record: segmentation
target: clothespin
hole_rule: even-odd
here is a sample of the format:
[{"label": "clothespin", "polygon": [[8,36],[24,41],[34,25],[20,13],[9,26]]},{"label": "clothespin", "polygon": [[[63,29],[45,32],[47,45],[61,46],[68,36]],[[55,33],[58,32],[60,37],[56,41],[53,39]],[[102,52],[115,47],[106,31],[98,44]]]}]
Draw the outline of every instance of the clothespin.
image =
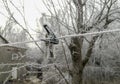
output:
[{"label": "clothespin", "polygon": [[46,25],[43,25],[43,26],[45,29],[47,33],[49,39],[43,41],[48,42],[52,44],[59,44],[59,40],[53,32],[48,26],[49,25],[44,24]]}]

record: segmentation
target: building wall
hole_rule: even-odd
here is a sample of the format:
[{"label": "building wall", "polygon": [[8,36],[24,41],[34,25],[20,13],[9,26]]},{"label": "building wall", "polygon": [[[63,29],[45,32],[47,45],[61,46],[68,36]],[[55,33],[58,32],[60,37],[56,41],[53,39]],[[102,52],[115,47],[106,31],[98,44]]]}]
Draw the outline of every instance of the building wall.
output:
[{"label": "building wall", "polygon": [[[20,48],[9,46],[4,46],[0,47],[0,64],[4,63],[3,64],[9,63],[7,64],[14,63],[25,63],[26,59],[25,57],[25,53],[26,49]],[[19,67],[22,65],[16,65],[18,66],[15,65],[13,66],[0,66],[0,72],[8,71],[12,70],[12,67]],[[0,77],[0,82],[5,80],[6,78],[9,74],[1,74]],[[19,77],[23,74],[25,73],[25,69],[21,68],[21,70],[19,70],[18,77]]]}]

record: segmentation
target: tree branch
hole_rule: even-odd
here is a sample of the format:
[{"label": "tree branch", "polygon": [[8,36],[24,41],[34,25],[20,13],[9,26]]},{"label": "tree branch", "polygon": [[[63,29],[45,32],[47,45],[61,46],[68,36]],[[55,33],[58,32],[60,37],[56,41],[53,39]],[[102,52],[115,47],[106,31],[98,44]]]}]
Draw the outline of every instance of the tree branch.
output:
[{"label": "tree branch", "polygon": [[58,71],[61,76],[62,76],[66,83],[66,84],[70,84],[69,83],[65,77],[60,69],[55,65],[54,66]]},{"label": "tree branch", "polygon": [[91,42],[90,41],[89,46],[87,52],[85,56],[86,56],[82,62],[84,68],[85,66],[88,62],[90,57],[91,57],[93,48],[97,39],[99,35],[96,36],[92,37]]},{"label": "tree branch", "polygon": [[1,34],[0,37],[6,44],[10,42],[9,41],[5,39]]}]

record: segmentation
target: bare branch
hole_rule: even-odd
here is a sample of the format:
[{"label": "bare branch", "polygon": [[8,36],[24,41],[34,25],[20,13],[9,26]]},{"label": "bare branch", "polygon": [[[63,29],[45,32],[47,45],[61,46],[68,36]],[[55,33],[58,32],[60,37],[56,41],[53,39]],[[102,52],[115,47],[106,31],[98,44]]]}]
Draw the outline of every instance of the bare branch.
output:
[{"label": "bare branch", "polygon": [[91,58],[92,51],[94,47],[96,41],[98,37],[98,35],[93,37],[92,36],[91,43],[90,41],[89,46],[87,52],[85,56],[86,56],[82,62],[83,66],[84,68],[87,63],[88,63],[90,56]]},{"label": "bare branch", "polygon": [[60,69],[55,65],[54,66],[58,71],[61,76],[62,76],[66,83],[66,84],[70,84],[69,83],[65,77]]},{"label": "bare branch", "polygon": [[70,71],[69,67],[69,63],[68,62],[66,53],[65,48],[63,44],[62,42],[62,44],[63,52],[65,57],[66,63],[68,69],[68,73]]},{"label": "bare branch", "polygon": [[0,37],[5,43],[9,43],[9,41],[5,39],[1,34]]}]

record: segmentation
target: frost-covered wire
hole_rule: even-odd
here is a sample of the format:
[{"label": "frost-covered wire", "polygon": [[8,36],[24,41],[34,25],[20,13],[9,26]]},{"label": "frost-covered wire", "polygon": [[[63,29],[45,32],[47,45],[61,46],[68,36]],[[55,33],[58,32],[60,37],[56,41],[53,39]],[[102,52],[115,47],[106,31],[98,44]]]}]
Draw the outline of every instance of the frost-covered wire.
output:
[{"label": "frost-covered wire", "polygon": [[57,63],[47,64],[43,64],[34,63],[30,64],[27,64],[37,68],[41,68],[50,67],[55,65],[60,66],[58,65],[62,65],[62,63]]},{"label": "frost-covered wire", "polygon": [[0,66],[7,66],[20,65],[25,65],[38,66],[44,66],[41,68],[46,67],[53,66],[54,65],[58,65],[58,66],[62,64],[63,63],[54,63],[45,65],[45,64],[32,63],[1,63]]},{"label": "frost-covered wire", "polygon": [[[27,41],[21,42],[17,42],[5,44],[0,44],[0,48],[2,46],[7,46],[20,44],[25,44],[35,42],[39,42],[43,40],[43,39],[40,39],[38,40]],[[46,39],[44,39],[44,40],[45,40]]]},{"label": "frost-covered wire", "polygon": [[[0,72],[0,76],[2,74],[6,74],[14,72],[14,70],[10,70],[8,71]],[[24,65],[17,68],[17,70],[18,70],[25,67],[26,66],[28,65]]]},{"label": "frost-covered wire", "polygon": [[[108,30],[104,31],[92,32],[79,34],[66,35],[64,36],[58,37],[58,39],[68,38],[73,37],[86,36],[91,35],[95,35],[107,33],[118,32],[120,32],[120,29],[116,29],[112,30]],[[23,44],[35,42],[41,42],[39,41],[49,40],[51,38],[41,38],[38,40],[26,41],[22,42],[18,42],[5,44],[0,44],[0,46],[7,46],[19,44]]]},{"label": "frost-covered wire", "polygon": [[20,65],[24,65],[26,63],[1,63],[0,66],[9,66]]},{"label": "frost-covered wire", "polygon": [[112,30],[108,30],[104,31],[92,32],[79,34],[75,34],[62,36],[57,39],[60,39],[66,38],[73,37],[86,36],[91,35],[96,35],[108,33],[119,32],[120,32],[120,29],[116,29]]},{"label": "frost-covered wire", "polygon": [[[44,65],[35,63],[25,63],[25,64],[17,68],[17,70],[18,70],[25,67],[30,65],[33,66],[40,66],[38,67],[36,68],[43,68],[53,66],[56,64],[56,65],[60,65],[60,63],[56,63]],[[0,72],[0,76],[1,74],[5,74],[9,73],[14,72],[13,70],[9,70],[9,71]],[[13,63],[14,64],[0,64],[3,65],[9,65],[7,66],[13,65],[17,65]]]}]

